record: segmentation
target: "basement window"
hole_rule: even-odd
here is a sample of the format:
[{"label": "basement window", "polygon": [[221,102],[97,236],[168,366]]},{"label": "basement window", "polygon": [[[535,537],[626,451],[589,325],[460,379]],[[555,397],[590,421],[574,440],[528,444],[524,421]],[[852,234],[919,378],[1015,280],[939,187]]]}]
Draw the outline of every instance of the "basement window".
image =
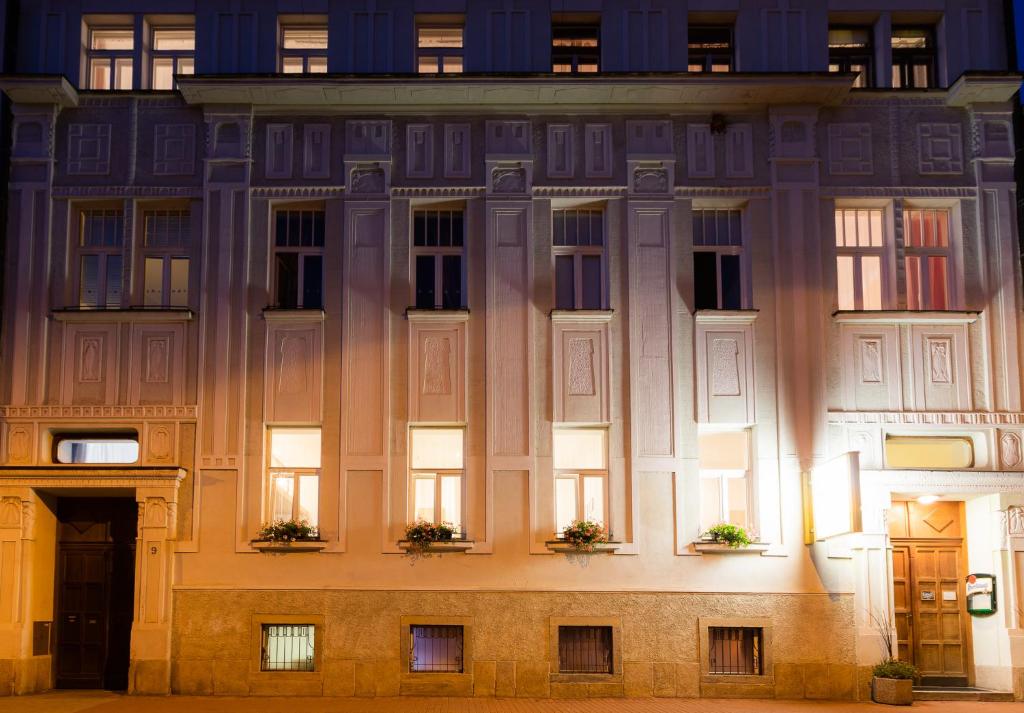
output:
[{"label": "basement window", "polygon": [[314,660],[315,644],[315,626],[311,624],[262,624],[261,671],[294,671],[311,672],[315,670]]},{"label": "basement window", "polygon": [[613,674],[613,634],[611,626],[558,626],[558,637],[559,672],[565,674]]},{"label": "basement window", "polygon": [[762,643],[763,639],[763,629],[759,627],[708,627],[709,653],[709,673],[716,675],[763,675]]},{"label": "basement window", "polygon": [[66,464],[133,464],[139,460],[139,443],[136,435],[111,434],[102,436],[61,436],[56,439],[54,450],[54,458],[57,463]]},{"label": "basement window", "polygon": [[413,673],[464,673],[464,627],[460,625],[411,625],[410,630],[410,647],[409,670]]}]

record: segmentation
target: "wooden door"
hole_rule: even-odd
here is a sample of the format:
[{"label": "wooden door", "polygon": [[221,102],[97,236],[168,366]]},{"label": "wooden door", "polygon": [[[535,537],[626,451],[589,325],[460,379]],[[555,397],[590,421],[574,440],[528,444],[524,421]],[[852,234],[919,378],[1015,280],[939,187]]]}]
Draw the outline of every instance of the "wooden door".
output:
[{"label": "wooden door", "polygon": [[913,582],[910,570],[910,546],[905,544],[894,544],[892,550],[893,572],[894,611],[897,639],[897,656],[900,660],[914,662],[913,608],[914,591]]},{"label": "wooden door", "polygon": [[941,540],[910,543],[911,567],[914,617],[914,661],[920,672],[924,685],[944,685],[967,686],[969,681],[967,617],[963,597],[964,569],[961,543]]},{"label": "wooden door", "polygon": [[58,688],[103,688],[107,656],[109,597],[112,545],[77,545],[63,546],[59,552],[58,572],[57,661],[56,682]]}]

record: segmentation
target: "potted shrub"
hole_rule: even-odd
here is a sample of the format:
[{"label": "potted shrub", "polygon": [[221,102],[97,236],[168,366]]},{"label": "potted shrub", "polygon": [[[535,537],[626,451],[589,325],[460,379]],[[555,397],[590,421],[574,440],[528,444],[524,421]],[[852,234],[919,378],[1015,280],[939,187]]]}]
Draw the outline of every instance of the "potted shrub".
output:
[{"label": "potted shrub", "polygon": [[268,551],[307,550],[323,549],[323,542],[319,537],[318,527],[309,524],[306,520],[293,520],[275,520],[262,525],[253,544],[254,548]]},{"label": "potted shrub", "polygon": [[457,537],[456,527],[452,523],[446,522],[435,523],[420,520],[407,526],[405,532],[405,538],[398,544],[415,559],[422,557],[428,557],[433,553],[456,552],[462,552],[471,548],[472,543],[461,537]]},{"label": "potted shrub", "polygon": [[912,665],[906,662],[889,658],[873,666],[872,699],[876,703],[892,705],[911,705],[913,701],[913,683],[918,674],[917,669]]},{"label": "potted shrub", "polygon": [[572,547],[577,553],[593,553],[609,541],[607,530],[602,524],[587,520],[575,520],[563,529],[560,539]]},{"label": "potted shrub", "polygon": [[746,548],[753,543],[745,529],[731,524],[721,523],[710,528],[707,532],[702,535],[702,538],[711,542],[725,545],[732,549]]}]

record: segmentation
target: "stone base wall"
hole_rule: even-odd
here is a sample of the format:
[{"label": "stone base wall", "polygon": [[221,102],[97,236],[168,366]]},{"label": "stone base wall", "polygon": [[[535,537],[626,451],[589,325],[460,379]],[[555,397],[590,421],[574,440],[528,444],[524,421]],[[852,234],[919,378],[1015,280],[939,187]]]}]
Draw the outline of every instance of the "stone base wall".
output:
[{"label": "stone base wall", "polygon": [[[482,592],[175,590],[171,682],[173,693],[193,695],[287,695],[376,696],[421,695],[524,697],[733,697],[856,699],[862,688],[854,658],[853,595],[767,594]],[[707,651],[702,651],[701,630],[709,622],[764,623],[763,676],[711,676],[707,670]],[[557,624],[588,622],[613,625],[615,633],[614,674],[573,676],[557,673]],[[260,623],[273,622],[275,615],[288,624],[304,618],[317,625],[316,673],[259,671]],[[462,624],[465,630],[464,673],[408,673],[408,622]]]},{"label": "stone base wall", "polygon": [[48,656],[35,656],[25,659],[0,659],[0,696],[29,694],[41,692],[51,689],[53,685],[52,670],[52,658]]}]

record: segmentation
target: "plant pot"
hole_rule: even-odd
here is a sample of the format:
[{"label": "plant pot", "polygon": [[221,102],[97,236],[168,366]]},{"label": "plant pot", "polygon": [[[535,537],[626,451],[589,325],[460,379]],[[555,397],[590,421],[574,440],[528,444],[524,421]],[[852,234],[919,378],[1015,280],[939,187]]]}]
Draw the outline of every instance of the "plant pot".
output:
[{"label": "plant pot", "polygon": [[725,543],[708,540],[693,542],[694,551],[703,554],[761,554],[769,550],[769,545],[757,542],[736,548],[734,548]]},{"label": "plant pot", "polygon": [[307,540],[284,541],[256,540],[252,541],[251,546],[257,551],[270,553],[285,553],[318,552],[326,548],[327,542],[323,540]]},{"label": "plant pot", "polygon": [[911,705],[913,701],[913,679],[897,679],[872,677],[872,700],[877,703],[891,705]]}]

